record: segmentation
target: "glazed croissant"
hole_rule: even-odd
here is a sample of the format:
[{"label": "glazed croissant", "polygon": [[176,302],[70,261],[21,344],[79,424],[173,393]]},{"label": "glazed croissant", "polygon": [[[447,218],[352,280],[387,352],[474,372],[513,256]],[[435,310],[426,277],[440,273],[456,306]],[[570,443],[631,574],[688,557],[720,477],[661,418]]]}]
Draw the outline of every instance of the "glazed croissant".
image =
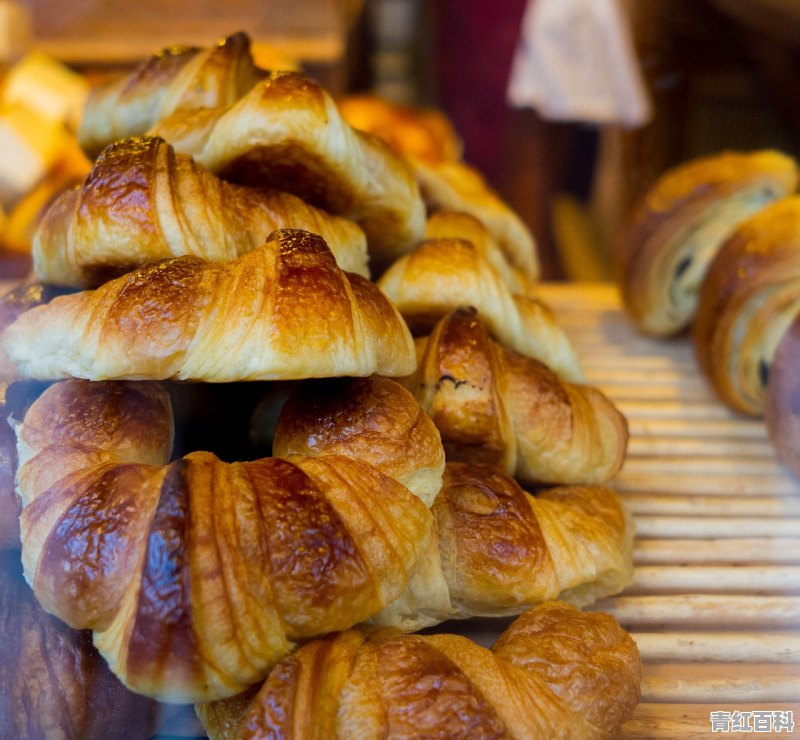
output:
[{"label": "glazed croissant", "polygon": [[800,479],[800,314],[798,314],[778,344],[770,370],[766,394],[764,415],[768,433],[780,461]]},{"label": "glazed croissant", "polygon": [[521,270],[512,266],[508,261],[504,253],[483,224],[476,218],[467,213],[455,211],[439,211],[430,215],[426,224],[425,238],[429,240],[442,239],[461,239],[472,243],[480,257],[489,262],[501,277],[512,294],[535,296],[537,282],[529,277]]},{"label": "glazed croissant", "polygon": [[473,738],[477,737],[608,738],[617,736],[623,722],[632,714],[640,695],[641,663],[634,640],[607,614],[581,612],[553,601],[526,612],[505,631],[490,650],[457,635],[399,635],[390,629],[371,633],[353,630],[308,644],[276,666],[262,686],[245,696],[196,707],[199,715],[212,740],[241,740],[268,737],[301,738]]},{"label": "glazed croissant", "polygon": [[478,171],[462,162],[445,162],[431,165],[416,159],[413,163],[416,179],[424,200],[429,211],[445,210],[467,212],[482,222],[502,250],[510,265],[521,272],[528,279],[534,281],[539,277],[540,269],[535,242],[528,228],[518,215],[489,187]]},{"label": "glazed croissant", "polygon": [[752,153],[728,152],[691,161],[667,172],[649,190],[633,214],[621,246],[620,285],[625,306],[640,330],[650,335],[665,336],[678,333],[692,322],[697,307],[698,293],[709,265],[722,244],[740,223],[772,202],[792,193],[797,188],[798,176],[797,165],[792,158],[779,152],[766,150]]},{"label": "glazed croissant", "polygon": [[269,235],[278,228],[298,228],[322,235],[343,270],[369,277],[365,237],[358,225],[314,208],[293,195],[238,186],[219,180],[187,156],[178,154],[160,138],[142,137],[122,141],[105,149],[80,189],[66,190],[46,212],[32,243],[36,277],[48,283],[82,288],[95,286],[141,265],[183,255],[193,255],[208,261],[228,261],[263,245]]},{"label": "glazed croissant", "polygon": [[402,592],[431,532],[432,518],[428,508],[404,487],[365,462],[337,455],[224,463],[210,453],[194,452],[167,465],[172,427],[168,396],[158,384],[145,382],[93,382],[72,379],[49,387],[29,410],[18,433],[18,489],[22,502],[22,556],[26,575],[41,605],[76,629],[93,629],[95,643],[117,676],[135,691],[170,701],[209,700],[238,693],[260,679],[299,640],[347,628],[375,614]]},{"label": "glazed croissant", "polygon": [[445,466],[445,454],[438,431],[430,418],[419,406],[409,391],[393,380],[375,375],[365,378],[346,378],[303,381],[294,388],[285,403],[275,428],[272,444],[272,455],[283,457],[298,455],[343,455],[368,462],[409,489],[430,507],[440,490]]},{"label": "glazed croissant", "polygon": [[622,590],[633,580],[632,554],[633,524],[615,491],[605,487],[561,487],[542,491],[531,497],[511,478],[484,466],[447,462],[442,489],[432,507],[435,521],[434,535],[403,593],[369,621],[414,632],[449,619],[514,615],[549,599],[558,598],[583,606]]},{"label": "glazed croissant", "polygon": [[415,373],[402,381],[412,392],[422,408],[430,415],[440,432],[448,459],[487,464],[528,483],[565,484],[603,484],[618,472],[624,461],[628,436],[626,419],[607,398],[595,388],[563,382],[545,365],[538,361],[504,349],[489,338],[480,316],[472,309],[457,309],[440,320],[429,337],[417,340],[418,366]]},{"label": "glazed croissant", "polygon": [[376,372],[389,376],[409,374],[415,366],[413,342],[399,313],[372,283],[357,275],[342,272],[321,237],[300,230],[278,230],[262,248],[225,263],[207,263],[195,257],[182,257],[146,266],[100,286],[97,290],[64,296],[22,314],[5,332],[3,348],[25,376],[41,379],[56,379],[69,376],[93,379],[188,379],[222,382],[238,380],[367,375]]},{"label": "glazed croissant", "polygon": [[270,187],[293,193],[314,205],[357,222],[365,231],[372,263],[383,265],[407,251],[421,239],[424,231],[425,208],[411,170],[404,160],[379,139],[352,129],[340,115],[334,101],[325,90],[303,74],[292,72],[272,72],[232,106],[209,110],[178,112],[156,124],[149,132],[167,139],[180,152],[191,155],[202,165],[226,179],[260,187]]},{"label": "glazed croissant", "polygon": [[87,101],[79,132],[79,144],[92,159],[113,141],[143,134],[157,122],[179,110],[207,109],[230,105],[251,89],[266,74],[254,65],[248,36],[241,32],[229,36],[210,48],[170,47],[156,54],[128,75],[93,88]]},{"label": "glazed croissant", "polygon": [[548,307],[531,297],[512,294],[498,273],[470,242],[458,239],[438,239],[423,242],[410,253],[397,260],[379,279],[378,285],[397,307],[414,333],[427,333],[440,318],[459,306],[474,306],[491,332],[502,344],[524,355],[541,360],[562,377],[571,381],[579,381],[582,375],[576,354]]},{"label": "glazed croissant", "polygon": [[355,129],[367,132],[384,140],[397,151],[406,156],[433,163],[460,160],[463,152],[463,144],[452,123],[441,111],[435,108],[400,104],[366,93],[359,93],[338,99],[337,104],[343,116]]},{"label": "glazed croissant", "polygon": [[701,367],[722,400],[737,410],[754,415],[763,414],[765,393],[775,349],[790,324],[800,312],[800,196],[794,196],[774,203],[740,225],[721,248],[710,267],[700,293],[698,310],[692,332],[695,354]]},{"label": "glazed croissant", "polygon": [[0,553],[0,620],[3,636],[0,646],[0,735],[4,738],[47,738],[69,740],[121,740],[151,737],[155,729],[158,707],[153,701],[129,692],[111,672],[92,644],[90,633],[74,631],[41,609],[23,578],[18,551]]}]

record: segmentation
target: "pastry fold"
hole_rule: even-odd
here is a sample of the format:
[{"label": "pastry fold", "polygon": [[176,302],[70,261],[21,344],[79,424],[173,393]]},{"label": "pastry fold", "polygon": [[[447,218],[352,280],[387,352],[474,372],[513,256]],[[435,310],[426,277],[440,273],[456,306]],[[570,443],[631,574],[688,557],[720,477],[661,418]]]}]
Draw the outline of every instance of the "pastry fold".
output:
[{"label": "pastry fold", "polygon": [[379,373],[390,376],[409,374],[415,367],[414,346],[405,322],[384,295],[367,279],[341,271],[322,237],[300,230],[276,230],[266,245],[227,263],[206,262],[196,257],[181,257],[145,266],[91,290],[61,297],[22,314],[4,333],[3,348],[24,376],[39,379],[58,379],[72,376],[94,380],[117,379],[187,379],[214,382],[291,379]]}]

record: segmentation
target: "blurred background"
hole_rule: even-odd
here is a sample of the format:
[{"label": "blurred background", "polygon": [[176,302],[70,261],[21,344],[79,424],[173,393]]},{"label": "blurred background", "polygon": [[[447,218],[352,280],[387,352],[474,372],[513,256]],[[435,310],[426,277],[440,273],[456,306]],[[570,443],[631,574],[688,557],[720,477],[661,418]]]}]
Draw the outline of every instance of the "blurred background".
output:
[{"label": "blurred background", "polygon": [[646,187],[667,168],[689,158],[726,149],[778,148],[800,157],[800,3],[796,0],[310,0],[190,0],[0,0],[0,263],[5,277],[26,274],[31,233],[40,210],[61,187],[82,180],[88,166],[73,138],[89,86],[136,65],[159,48],[178,44],[207,46],[223,35],[242,29],[252,36],[257,63],[267,68],[300,66],[339,97],[367,91],[398,103],[438,107],[449,116],[463,140],[465,161],[475,166],[532,229],[539,247],[545,278],[553,280],[604,280],[611,277],[615,239],[628,211]]}]

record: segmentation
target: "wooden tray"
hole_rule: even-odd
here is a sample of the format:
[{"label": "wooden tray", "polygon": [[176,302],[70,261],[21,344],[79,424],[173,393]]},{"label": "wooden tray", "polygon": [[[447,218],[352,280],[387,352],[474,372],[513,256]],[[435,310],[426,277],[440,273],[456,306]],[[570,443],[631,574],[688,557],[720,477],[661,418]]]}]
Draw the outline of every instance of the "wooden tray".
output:
[{"label": "wooden tray", "polygon": [[[613,614],[634,634],[644,661],[641,705],[624,729],[624,738],[689,738],[710,736],[710,711],[791,710],[800,736],[800,482],[776,462],[763,422],[742,416],[722,406],[700,375],[688,339],[654,340],[639,336],[624,313],[615,287],[603,284],[543,285],[541,292],[577,348],[588,382],[602,389],[628,417],[630,428],[629,454],[623,469],[613,482],[636,517],[635,582],[626,592],[597,606]],[[734,732],[735,737],[765,737],[765,732]]]}]

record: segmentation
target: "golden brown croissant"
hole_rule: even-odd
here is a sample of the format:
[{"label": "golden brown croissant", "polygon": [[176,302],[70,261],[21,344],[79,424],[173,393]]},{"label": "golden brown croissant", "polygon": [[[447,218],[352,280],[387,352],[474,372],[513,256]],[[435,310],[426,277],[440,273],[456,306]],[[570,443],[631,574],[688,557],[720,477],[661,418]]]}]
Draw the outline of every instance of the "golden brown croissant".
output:
[{"label": "golden brown croissant", "polygon": [[295,388],[284,405],[274,432],[272,452],[277,456],[332,454],[343,455],[366,461],[402,484],[431,507],[441,487],[446,458],[439,433],[428,415],[422,410],[409,392],[395,381],[378,376],[364,378],[349,378],[328,380],[305,381]]},{"label": "golden brown croissant", "polygon": [[539,277],[540,269],[535,241],[528,228],[518,215],[490,188],[478,171],[462,162],[447,162],[431,164],[416,159],[413,163],[415,175],[423,198],[429,211],[445,210],[467,212],[483,223],[499,246],[512,267],[519,270],[530,280],[535,280]]},{"label": "golden brown croissant", "polygon": [[472,309],[458,309],[441,319],[428,338],[417,340],[418,366],[415,373],[402,381],[412,392],[422,408],[430,415],[440,432],[448,459],[491,465],[527,483],[564,484],[597,484],[606,482],[618,472],[624,461],[628,436],[626,419],[603,394],[593,387],[562,382],[548,367],[538,361],[504,349],[490,339],[479,315]]},{"label": "golden brown croissant", "polygon": [[727,152],[690,161],[665,173],[649,190],[633,214],[620,251],[620,285],[625,306],[640,330],[654,336],[665,336],[677,333],[690,324],[696,311],[699,290],[709,265],[721,245],[741,222],[770,203],[793,192],[798,182],[797,164],[790,156],[774,151],[765,150],[751,153]]},{"label": "golden brown croissant", "polygon": [[85,108],[79,132],[79,143],[92,158],[113,141],[143,134],[157,122],[177,111],[229,106],[252,88],[266,74],[256,67],[252,59],[249,36],[240,32],[223,39],[216,45],[206,49],[183,47],[170,47],[153,56],[129,75],[95,87],[91,92]]},{"label": "golden brown croissant", "polygon": [[433,108],[398,104],[371,94],[351,94],[337,100],[340,111],[349,124],[358,130],[364,131],[383,139],[396,150],[406,156],[413,157],[432,163],[461,160],[463,144],[451,122],[440,110]]},{"label": "golden brown croissant", "polygon": [[561,376],[572,381],[580,380],[582,375],[577,357],[565,334],[558,325],[550,309],[532,297],[512,294],[498,273],[470,242],[458,239],[426,240],[411,252],[397,260],[379,279],[378,285],[400,311],[414,333],[427,333],[441,317],[460,306],[474,306],[494,336],[503,344],[527,356],[541,360]]},{"label": "golden brown croissant", "polygon": [[272,72],[232,106],[208,110],[177,112],[154,126],[150,132],[167,140],[180,152],[192,155],[201,164],[224,179],[262,187],[270,187],[293,193],[314,205],[357,222],[366,232],[370,255],[374,264],[383,265],[413,247],[423,237],[425,208],[412,172],[404,159],[377,137],[352,129],[341,116],[334,101],[325,90],[303,74],[292,72]]},{"label": "golden brown croissant", "polygon": [[633,579],[632,553],[633,523],[614,490],[602,487],[559,487],[529,495],[511,478],[484,466],[447,462],[442,489],[432,507],[435,520],[434,535],[402,594],[369,621],[413,632],[453,618],[514,615],[548,599],[558,598],[583,606],[624,589]]},{"label": "golden brown croissant", "polygon": [[501,249],[485,227],[479,220],[467,213],[455,211],[439,211],[430,215],[426,224],[425,238],[429,240],[438,239],[460,239],[471,242],[480,256],[492,265],[502,278],[512,293],[534,296],[537,282],[529,277],[521,270],[512,266]]},{"label": "golden brown croissant", "polygon": [[400,635],[391,630],[368,632],[353,630],[308,644],[276,666],[262,686],[244,696],[196,707],[199,715],[212,740],[240,740],[270,737],[293,738],[462,738],[611,738],[617,735],[623,722],[631,715],[640,698],[641,663],[634,640],[607,614],[581,612],[553,601],[524,613],[505,631],[490,650],[457,635]]},{"label": "golden brown croissant", "polygon": [[102,740],[152,737],[159,708],[153,701],[129,692],[111,672],[92,644],[90,633],[74,631],[41,609],[23,578],[18,552],[0,553],[0,623],[3,635],[0,649],[0,737],[9,738],[76,740]]},{"label": "golden brown croissant", "polygon": [[710,266],[700,292],[698,309],[692,333],[695,354],[702,369],[721,398],[738,411],[756,415],[763,414],[765,392],[775,349],[789,325],[800,312],[800,196],[793,196],[774,203],[740,225],[721,248]]},{"label": "golden brown croissant", "polygon": [[36,276],[45,283],[90,288],[141,265],[183,255],[193,255],[209,261],[227,261],[263,245],[270,233],[279,228],[298,228],[322,235],[342,269],[369,277],[365,236],[356,224],[311,207],[297,197],[275,191],[263,191],[223,182],[195,163],[190,157],[176,153],[162,138],[138,137],[109,146],[101,155],[81,188],[65,191],[46,213],[32,243]]},{"label": "golden brown croissant", "polygon": [[768,433],[780,461],[800,478],[800,315],[798,315],[783,336],[776,350],[769,374],[764,413]]},{"label": "golden brown croissant", "polygon": [[43,607],[78,629],[93,629],[95,644],[122,681],[138,692],[172,701],[209,700],[235,694],[260,679],[298,641],[348,627],[373,615],[401,593],[430,535],[433,520],[427,507],[405,488],[364,461],[333,455],[225,463],[209,453],[194,452],[167,465],[173,420],[167,395],[156,383],[67,381],[50,386],[30,408],[18,433],[18,487],[23,505],[21,524],[25,573]]},{"label": "golden brown croissant", "polygon": [[399,313],[372,283],[357,275],[342,272],[321,237],[299,230],[276,230],[267,245],[226,263],[207,263],[195,257],[181,257],[140,268],[93,290],[62,297],[22,314],[5,332],[3,348],[25,376],[41,379],[56,379],[71,376],[93,379],[191,379],[218,382],[259,379],[286,379],[379,373],[392,376],[408,374],[415,366],[413,342]]}]

